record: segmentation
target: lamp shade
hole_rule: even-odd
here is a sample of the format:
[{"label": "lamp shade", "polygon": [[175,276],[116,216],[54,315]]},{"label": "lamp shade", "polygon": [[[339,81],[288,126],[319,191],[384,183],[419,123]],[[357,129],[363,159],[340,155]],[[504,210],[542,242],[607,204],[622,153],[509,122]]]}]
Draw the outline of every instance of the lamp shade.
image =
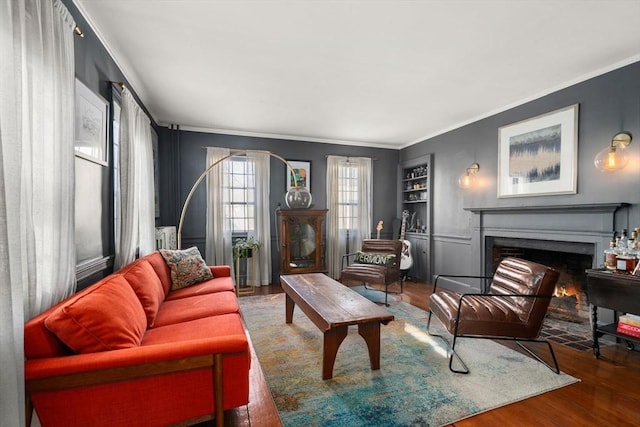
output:
[{"label": "lamp shade", "polygon": [[624,131],[616,134],[612,139],[610,145],[600,151],[594,158],[594,165],[601,171],[614,171],[622,169],[629,163],[629,157],[626,148],[630,143],[632,139],[631,133]]},{"label": "lamp shade", "polygon": [[480,167],[478,163],[474,163],[468,168],[466,168],[464,172],[459,176],[458,181],[458,186],[463,189],[468,189],[474,186],[477,179],[477,175],[479,171]]},{"label": "lamp shade", "polygon": [[310,207],[312,201],[312,197],[310,191],[305,187],[291,187],[287,193],[286,192],[285,201],[288,207],[292,209],[305,209]]},{"label": "lamp shade", "polygon": [[628,164],[629,158],[624,148],[618,148],[614,146],[610,146],[603,149],[597,154],[594,160],[594,164],[596,168],[602,171],[614,171],[622,169]]},{"label": "lamp shade", "polygon": [[466,171],[462,173],[458,179],[458,184],[460,188],[466,189],[470,188],[473,184],[473,182],[475,177],[467,171]]}]

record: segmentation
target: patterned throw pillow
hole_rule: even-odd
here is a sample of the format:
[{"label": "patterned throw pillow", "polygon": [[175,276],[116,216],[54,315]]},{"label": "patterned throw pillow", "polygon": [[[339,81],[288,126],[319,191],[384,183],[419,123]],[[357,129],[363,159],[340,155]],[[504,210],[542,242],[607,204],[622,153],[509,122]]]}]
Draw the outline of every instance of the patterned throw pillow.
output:
[{"label": "patterned throw pillow", "polygon": [[170,250],[160,249],[160,252],[170,268],[172,281],[171,290],[177,290],[205,280],[213,279],[213,275],[203,259],[197,247],[195,247],[183,250]]},{"label": "patterned throw pillow", "polygon": [[378,265],[382,266],[391,267],[395,264],[395,255],[388,255],[372,253],[358,252],[356,256],[354,261],[355,263],[366,264]]}]

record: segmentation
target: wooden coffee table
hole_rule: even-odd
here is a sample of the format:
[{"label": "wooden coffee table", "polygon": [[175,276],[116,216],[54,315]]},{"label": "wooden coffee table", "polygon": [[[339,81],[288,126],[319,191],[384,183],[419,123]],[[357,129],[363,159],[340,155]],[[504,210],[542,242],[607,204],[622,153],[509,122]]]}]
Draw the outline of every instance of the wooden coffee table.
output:
[{"label": "wooden coffee table", "polygon": [[322,376],[323,380],[332,378],[333,368],[338,349],[347,335],[348,325],[358,325],[358,332],[364,339],[368,347],[371,369],[376,370],[380,368],[380,324],[387,324],[395,318],[385,308],[381,307],[340,283],[321,273],[308,273],[310,274],[280,275],[281,286],[286,294],[286,324],[292,323],[294,307],[298,305],[306,315],[324,334],[323,353],[323,365]]}]

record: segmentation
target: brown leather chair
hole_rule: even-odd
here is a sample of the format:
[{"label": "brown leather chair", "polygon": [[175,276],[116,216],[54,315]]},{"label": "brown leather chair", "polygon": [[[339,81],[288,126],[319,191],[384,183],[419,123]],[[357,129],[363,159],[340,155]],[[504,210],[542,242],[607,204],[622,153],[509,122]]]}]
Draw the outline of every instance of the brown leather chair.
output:
[{"label": "brown leather chair", "polygon": [[[427,330],[429,330],[432,314],[438,318],[452,336],[451,349],[449,360],[449,367],[452,372],[467,374],[470,370],[455,351],[456,338],[479,338],[503,340],[513,340],[533,357],[559,374],[560,372],[553,349],[548,341],[538,338],[559,275],[557,271],[540,264],[515,258],[507,258],[501,261],[493,277],[488,293],[459,294],[445,289],[437,289],[438,279],[444,277],[487,278],[474,276],[436,275],[433,290],[430,300]],[[519,341],[545,343],[549,349],[555,367],[552,367]],[[452,364],[454,355],[463,367],[455,370]],[[440,335],[432,335],[445,339]]]},{"label": "brown leather chair", "polygon": [[[365,239],[359,252],[344,255],[342,259],[341,274],[340,281],[345,284],[350,281],[356,281],[367,287],[367,285],[383,285],[385,294],[385,306],[388,306],[388,294],[397,292],[389,292],[388,288],[391,283],[400,282],[401,293],[403,290],[403,282],[400,272],[400,263],[402,247],[402,241],[398,240],[374,239]],[[358,260],[364,258],[359,254],[376,255],[381,255],[386,256],[391,255],[394,257],[382,265],[361,263]],[[350,263],[350,261],[357,260],[354,262]]]}]

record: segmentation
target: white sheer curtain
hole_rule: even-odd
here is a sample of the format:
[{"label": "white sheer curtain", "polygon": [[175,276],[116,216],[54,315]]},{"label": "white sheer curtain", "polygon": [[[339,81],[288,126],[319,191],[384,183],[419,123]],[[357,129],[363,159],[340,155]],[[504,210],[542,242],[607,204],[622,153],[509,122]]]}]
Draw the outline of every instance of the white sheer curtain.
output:
[{"label": "white sheer curtain", "polygon": [[256,209],[255,216],[256,220],[254,233],[248,234],[254,236],[256,240],[263,244],[257,255],[251,258],[248,281],[251,286],[264,286],[269,285],[271,278],[271,235],[269,199],[270,189],[270,155],[265,152],[248,152],[248,159],[255,163],[256,186]]},{"label": "white sheer curtain", "polygon": [[134,260],[136,255],[143,256],[155,250],[155,214],[152,142],[151,135],[150,120],[137,103],[129,90],[124,87],[122,95],[120,126],[120,158],[113,161],[119,161],[119,174],[120,190],[118,203],[121,221],[120,226],[120,235],[116,242],[114,268],[118,269]]},{"label": "white sheer curtain", "polygon": [[[269,285],[271,277],[271,248],[269,196],[270,172],[270,156],[267,152],[253,151],[248,151],[246,161],[251,163],[252,167],[246,168],[255,170],[255,220],[254,229],[247,233],[247,237],[252,237],[263,244],[262,248],[251,258],[247,259],[247,284],[254,286]],[[230,218],[225,217],[224,206],[230,202],[226,173],[230,170],[226,163],[231,160],[225,160],[207,173],[206,249],[206,262],[211,265],[231,265],[234,272],[235,266],[232,254],[232,226]],[[225,148],[208,147],[206,163],[207,167],[230,155],[230,150]]]},{"label": "white sheer curtain", "polygon": [[359,158],[336,156],[327,156],[327,206],[329,210],[327,220],[327,266],[329,275],[336,279],[340,276],[342,256],[348,252],[354,252],[360,249],[363,239],[370,238],[371,228],[371,217],[372,191],[371,187],[372,175],[372,164],[370,158]]},{"label": "white sheer curtain", "polygon": [[75,287],[74,180],[73,118],[74,114],[74,70],[73,19],[63,4],[56,0],[13,0],[0,3],[0,186],[0,410],[3,425],[25,425],[23,330],[24,321],[71,294]]},{"label": "white sheer curtain", "polygon": [[[224,187],[224,174],[225,168],[223,164],[226,160],[212,168],[206,176],[207,189],[206,210],[206,239],[205,246],[206,250],[205,259],[208,265],[227,265],[234,266],[232,254],[232,237],[231,226],[229,218],[225,218],[224,210],[224,206],[228,201],[228,195]],[[206,168],[218,161],[230,155],[230,150],[226,148],[209,147],[207,149]]]}]

